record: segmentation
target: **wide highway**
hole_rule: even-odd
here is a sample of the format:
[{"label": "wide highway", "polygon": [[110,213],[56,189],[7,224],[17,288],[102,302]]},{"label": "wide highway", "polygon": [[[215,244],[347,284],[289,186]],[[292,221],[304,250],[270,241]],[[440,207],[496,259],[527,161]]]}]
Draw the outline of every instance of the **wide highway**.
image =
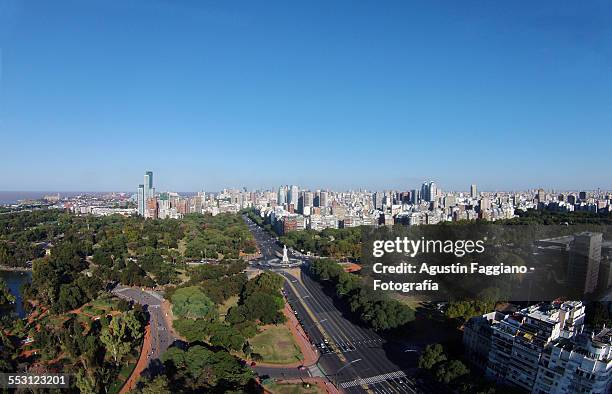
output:
[{"label": "wide highway", "polygon": [[[262,229],[245,216],[245,220],[254,236],[262,255],[260,260],[251,263],[256,266],[276,271],[286,278],[284,290],[287,299],[313,344],[318,349],[320,356],[317,364],[321,372],[341,390],[349,393],[368,392],[389,394],[400,393],[420,393],[410,375],[414,370],[416,362],[416,349],[410,349],[405,346],[388,342],[371,329],[355,323],[348,318],[343,305],[326,293],[322,285],[308,275],[308,259],[291,250],[288,252],[290,258],[300,258],[306,262],[302,269],[287,270],[269,267],[257,263],[278,257],[276,253],[282,253],[282,249],[273,236]],[[271,370],[269,376],[274,376]]]}]

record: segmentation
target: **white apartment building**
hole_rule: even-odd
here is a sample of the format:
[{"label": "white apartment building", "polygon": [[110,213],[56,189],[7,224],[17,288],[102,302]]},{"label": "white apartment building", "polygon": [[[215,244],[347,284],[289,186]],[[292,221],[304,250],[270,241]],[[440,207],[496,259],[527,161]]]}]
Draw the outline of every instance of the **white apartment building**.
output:
[{"label": "white apartment building", "polygon": [[577,393],[605,394],[612,392],[612,329],[606,327],[598,333],[582,334],[570,339],[562,339],[547,348],[542,355],[538,373],[532,393],[537,394],[554,394]]},{"label": "white apartment building", "polygon": [[501,384],[518,387],[535,394],[560,394],[579,393],[604,394],[612,392],[612,329],[605,328],[596,334],[584,332],[585,306],[579,301],[554,302],[538,304],[507,315],[496,312],[470,319],[465,325],[463,342],[466,350],[466,357],[476,366],[484,370],[487,377]]}]

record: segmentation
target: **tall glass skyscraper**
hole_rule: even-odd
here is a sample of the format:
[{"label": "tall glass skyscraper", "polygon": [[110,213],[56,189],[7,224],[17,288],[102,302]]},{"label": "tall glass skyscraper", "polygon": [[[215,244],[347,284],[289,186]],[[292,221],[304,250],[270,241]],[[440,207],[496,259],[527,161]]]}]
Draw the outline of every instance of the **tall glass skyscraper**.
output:
[{"label": "tall glass skyscraper", "polygon": [[153,186],[153,171],[147,171],[144,176],[144,184],[140,184],[138,188],[137,199],[138,209],[138,213],[143,216],[145,216],[147,203],[149,199],[154,197],[155,193]]},{"label": "tall glass skyscraper", "polygon": [[145,206],[145,189],[143,184],[138,185],[137,199],[138,213],[143,216],[144,216]]},{"label": "tall glass skyscraper", "polygon": [[298,204],[299,187],[295,185],[291,185],[287,198],[287,203],[289,204],[293,204],[295,208]]},{"label": "tall glass skyscraper", "polygon": [[145,205],[147,200],[153,196],[152,189],[153,191],[153,175],[152,171],[147,171],[144,176],[144,182],[145,200]]},{"label": "tall glass skyscraper", "polygon": [[284,205],[287,201],[287,191],[285,187],[284,186],[280,186],[278,190],[277,199],[278,206],[279,205]]}]

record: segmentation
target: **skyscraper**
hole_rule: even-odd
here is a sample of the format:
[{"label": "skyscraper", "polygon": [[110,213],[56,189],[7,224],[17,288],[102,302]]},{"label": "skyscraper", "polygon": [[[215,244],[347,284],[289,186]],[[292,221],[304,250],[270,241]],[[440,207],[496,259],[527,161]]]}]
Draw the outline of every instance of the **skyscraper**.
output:
[{"label": "skyscraper", "polygon": [[153,171],[146,171],[144,177],[144,183],[138,186],[137,199],[138,214],[143,216],[147,216],[148,207],[148,203],[150,199],[155,197],[155,190],[153,187]]},{"label": "skyscraper", "polygon": [[280,186],[278,190],[277,201],[278,205],[284,205],[287,201],[287,197],[286,193],[287,193],[286,189],[284,186]]},{"label": "skyscraper", "polygon": [[309,191],[306,191],[304,194],[304,206],[308,207],[312,207],[314,199],[313,192]]},{"label": "skyscraper", "polygon": [[151,171],[147,171],[145,174],[145,180],[148,179],[148,188],[151,189],[153,188],[153,172]]},{"label": "skyscraper", "polygon": [[373,195],[373,200],[374,208],[379,210],[383,210],[382,209],[384,194],[380,192],[375,192]]},{"label": "skyscraper", "polygon": [[154,196],[153,187],[153,172],[151,171],[147,171],[144,176],[144,191],[145,201],[146,201]]},{"label": "skyscraper", "polygon": [[429,197],[428,201],[431,202],[435,201],[438,195],[438,190],[437,186],[434,182],[430,182],[429,187]]},{"label": "skyscraper", "polygon": [[323,207],[327,207],[329,202],[328,201],[328,192],[326,191],[321,191],[320,196],[320,206]]},{"label": "skyscraper", "polygon": [[296,207],[298,206],[299,190],[298,186],[294,185],[291,185],[289,192],[288,199],[288,204],[293,204],[295,208]]},{"label": "skyscraper", "polygon": [[429,186],[428,182],[423,182],[421,187],[420,198],[421,200],[425,201],[429,201]]},{"label": "skyscraper", "polygon": [[438,191],[436,184],[432,181],[430,182],[424,182],[421,187],[421,199],[424,201],[428,202],[432,202],[437,199]]},{"label": "skyscraper", "polygon": [[411,203],[414,205],[416,205],[420,199],[419,192],[417,189],[412,189],[410,195]]},{"label": "skyscraper", "polygon": [[137,201],[138,213],[139,215],[144,216],[145,210],[145,197],[144,186],[145,185],[141,184],[138,187],[137,197]]},{"label": "skyscraper", "polygon": [[602,233],[588,232],[583,232],[575,235],[574,240],[570,248],[569,260],[567,277],[569,282],[574,288],[579,290],[584,294],[593,293],[596,289],[598,282],[599,267],[601,262],[602,240]]},{"label": "skyscraper", "polygon": [[476,184],[472,184],[470,187],[470,194],[471,198],[477,198],[477,188]]}]

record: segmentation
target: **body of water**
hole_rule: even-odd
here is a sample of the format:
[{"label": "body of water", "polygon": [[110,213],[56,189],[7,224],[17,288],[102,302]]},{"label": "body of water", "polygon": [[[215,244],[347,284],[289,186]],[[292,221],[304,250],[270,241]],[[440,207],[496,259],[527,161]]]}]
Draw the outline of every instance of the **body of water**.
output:
[{"label": "body of water", "polygon": [[23,285],[31,281],[31,272],[27,271],[6,271],[0,270],[0,277],[7,285],[11,293],[16,297],[15,308],[18,315],[21,318],[25,317],[25,312],[23,308],[23,299],[21,293],[21,289]]},{"label": "body of water", "polygon": [[31,192],[9,191],[0,191],[0,205],[17,204],[19,200],[33,199],[33,200],[42,198],[46,194],[43,192]]},{"label": "body of water", "polygon": [[[46,195],[57,195],[59,192],[60,198],[68,198],[83,195],[103,195],[112,192],[90,192],[82,191],[78,192],[70,191],[72,192],[52,191],[0,191],[0,205],[8,205],[17,204],[21,200],[36,200],[41,199]],[[184,197],[192,197],[198,194],[195,192],[179,192],[180,195]],[[207,196],[211,194],[215,195],[219,192],[207,192]]]},{"label": "body of water", "polygon": [[0,205],[6,205],[17,204],[21,200],[35,200],[42,199],[46,195],[55,195],[59,194],[61,198],[77,196],[87,194],[105,194],[102,192],[82,192],[43,191],[0,191]]}]

